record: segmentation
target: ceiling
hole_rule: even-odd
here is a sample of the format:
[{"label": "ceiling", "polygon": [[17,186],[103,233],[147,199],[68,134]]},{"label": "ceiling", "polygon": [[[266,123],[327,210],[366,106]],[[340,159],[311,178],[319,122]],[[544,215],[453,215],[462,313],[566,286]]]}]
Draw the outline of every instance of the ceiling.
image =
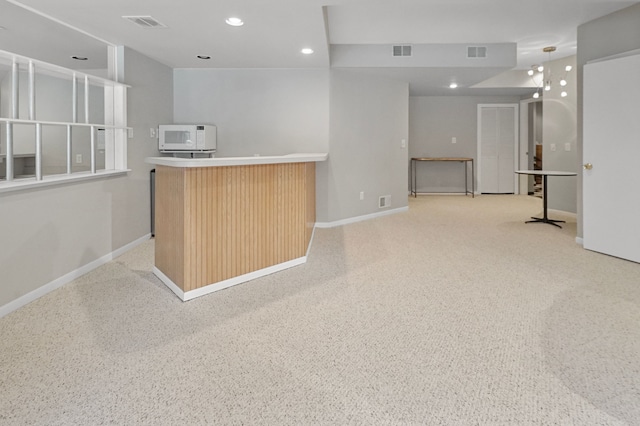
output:
[{"label": "ceiling", "polygon": [[[165,0],[0,0],[0,49],[5,50],[75,69],[100,69],[106,67],[106,44],[125,45],[172,68],[326,68],[331,66],[330,45],[411,44],[453,44],[516,43],[515,69],[525,70],[550,58],[541,48],[556,45],[552,60],[576,54],[576,30],[578,25],[634,4],[629,1],[603,0],[252,0],[190,0],[186,2]],[[473,67],[438,67],[418,70],[381,68],[368,71],[409,80],[412,94],[439,94],[443,91],[441,79],[449,73],[473,74]],[[151,29],[139,27],[121,16],[150,15],[168,27]],[[245,23],[243,27],[231,27],[224,22],[230,16],[241,17]],[[304,55],[300,52],[303,47],[313,48],[313,55]],[[488,78],[488,68],[477,72],[479,78]],[[69,58],[75,55],[89,58],[81,62]],[[504,67],[491,70],[493,75],[505,72]],[[522,88],[504,87],[514,93],[522,92]],[[198,59],[197,55],[211,56],[209,60]],[[463,89],[457,93],[472,93]]]}]

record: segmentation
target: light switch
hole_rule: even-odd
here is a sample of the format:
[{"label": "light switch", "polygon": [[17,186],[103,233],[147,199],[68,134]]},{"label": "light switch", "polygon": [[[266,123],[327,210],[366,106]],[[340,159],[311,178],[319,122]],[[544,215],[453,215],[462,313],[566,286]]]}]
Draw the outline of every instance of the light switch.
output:
[{"label": "light switch", "polygon": [[451,142],[452,144],[456,144],[457,143],[457,139],[456,137],[452,137]]},{"label": "light switch", "polygon": [[556,151],[556,144],[550,144],[550,150],[552,151]]},{"label": "light switch", "polygon": [[565,151],[571,151],[571,144],[569,143],[565,143]]},{"label": "light switch", "polygon": [[406,139],[402,139],[401,142],[401,148],[404,148],[402,149],[406,148]]}]

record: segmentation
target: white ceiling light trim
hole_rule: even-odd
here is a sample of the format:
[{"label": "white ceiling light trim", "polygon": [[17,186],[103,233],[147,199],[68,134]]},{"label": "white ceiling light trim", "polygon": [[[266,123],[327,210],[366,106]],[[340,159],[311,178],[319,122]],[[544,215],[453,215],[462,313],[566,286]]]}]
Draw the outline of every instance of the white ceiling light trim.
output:
[{"label": "white ceiling light trim", "polygon": [[303,48],[300,52],[306,55],[310,55],[314,53],[313,49],[309,48]]},{"label": "white ceiling light trim", "polygon": [[230,17],[225,20],[225,21],[228,25],[233,26],[240,27],[238,26],[243,26],[244,24],[243,20],[237,17]]}]

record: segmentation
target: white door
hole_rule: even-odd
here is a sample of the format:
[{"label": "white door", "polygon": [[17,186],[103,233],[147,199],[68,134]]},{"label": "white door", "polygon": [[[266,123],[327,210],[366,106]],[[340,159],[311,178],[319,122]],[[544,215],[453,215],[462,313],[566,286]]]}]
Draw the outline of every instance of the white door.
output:
[{"label": "white door", "polygon": [[518,104],[499,104],[493,105],[481,103],[478,107],[478,184],[480,193],[514,193],[516,176],[515,177],[516,152],[518,129],[517,123],[518,115]]},{"label": "white door", "polygon": [[638,186],[640,182],[640,113],[640,54],[586,65],[584,69],[583,110],[583,161],[588,169],[583,169],[583,248],[630,260],[640,263],[640,198]]}]

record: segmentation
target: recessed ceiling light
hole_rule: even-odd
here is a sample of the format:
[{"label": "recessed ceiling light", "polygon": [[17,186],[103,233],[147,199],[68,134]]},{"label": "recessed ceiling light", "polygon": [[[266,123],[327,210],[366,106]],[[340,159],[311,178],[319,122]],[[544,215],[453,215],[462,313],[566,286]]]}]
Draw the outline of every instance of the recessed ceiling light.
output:
[{"label": "recessed ceiling light", "polygon": [[225,20],[225,21],[228,25],[235,26],[240,26],[244,25],[244,22],[242,20],[242,19],[235,17],[230,17]]},{"label": "recessed ceiling light", "polygon": [[207,60],[211,59],[211,57],[207,55],[197,55],[197,58],[205,60]]},{"label": "recessed ceiling light", "polygon": [[301,50],[301,54],[302,53],[306,55],[314,54],[313,53],[314,51],[310,48],[304,48]]},{"label": "recessed ceiling light", "polygon": [[75,56],[70,57],[75,60],[81,61],[85,61],[89,59],[87,57]]},{"label": "recessed ceiling light", "polygon": [[457,83],[451,83],[449,86],[449,88],[454,89],[458,87]]}]

